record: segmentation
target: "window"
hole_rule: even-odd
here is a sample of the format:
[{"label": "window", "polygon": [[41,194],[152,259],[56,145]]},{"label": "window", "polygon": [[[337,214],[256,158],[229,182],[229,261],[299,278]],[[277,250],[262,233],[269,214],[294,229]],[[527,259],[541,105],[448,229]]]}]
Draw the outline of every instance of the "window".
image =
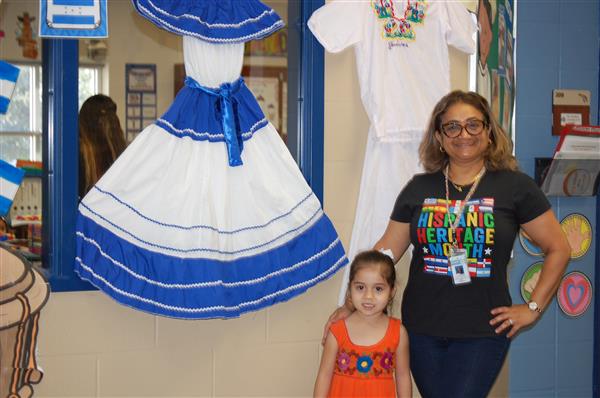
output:
[{"label": "window", "polygon": [[[42,161],[42,90],[41,65],[35,64],[21,64],[15,63],[14,65],[20,68],[20,74],[6,115],[0,118],[0,151],[3,160],[13,164],[19,159]],[[79,70],[79,108],[87,97],[99,92],[101,85],[101,66],[81,66]]]},{"label": "window", "polygon": [[0,120],[0,150],[3,160],[14,164],[16,159],[41,160],[41,69],[39,65],[17,65],[20,69],[19,77],[7,113]]}]

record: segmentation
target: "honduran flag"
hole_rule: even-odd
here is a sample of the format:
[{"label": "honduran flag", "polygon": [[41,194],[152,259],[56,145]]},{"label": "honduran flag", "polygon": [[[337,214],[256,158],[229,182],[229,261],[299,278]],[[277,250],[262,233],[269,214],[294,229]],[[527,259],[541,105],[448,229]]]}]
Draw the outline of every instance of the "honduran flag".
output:
[{"label": "honduran flag", "polygon": [[24,171],[0,159],[0,216],[5,216],[9,211],[19,186],[23,179],[24,175]]},{"label": "honduran flag", "polygon": [[10,100],[13,94],[14,90],[20,70],[19,68],[4,61],[0,61],[0,114],[4,114],[7,112]]}]

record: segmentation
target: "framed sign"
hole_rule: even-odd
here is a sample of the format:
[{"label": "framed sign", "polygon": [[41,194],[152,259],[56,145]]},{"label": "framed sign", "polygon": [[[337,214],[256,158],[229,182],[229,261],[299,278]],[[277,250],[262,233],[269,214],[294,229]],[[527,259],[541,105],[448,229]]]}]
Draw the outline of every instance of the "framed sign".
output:
[{"label": "framed sign", "polygon": [[87,38],[104,38],[108,37],[107,9],[107,0],[40,0],[40,37]]},{"label": "framed sign", "polygon": [[157,115],[156,82],[156,64],[126,64],[126,131],[127,141],[130,142],[147,126],[153,123],[156,119]]}]

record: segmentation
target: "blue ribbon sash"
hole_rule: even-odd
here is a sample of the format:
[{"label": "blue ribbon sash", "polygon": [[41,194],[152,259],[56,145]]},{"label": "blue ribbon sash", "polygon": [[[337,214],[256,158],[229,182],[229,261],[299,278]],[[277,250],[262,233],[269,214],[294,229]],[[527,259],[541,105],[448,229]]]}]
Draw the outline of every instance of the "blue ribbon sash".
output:
[{"label": "blue ribbon sash", "polygon": [[198,89],[208,94],[219,98],[218,106],[215,108],[216,117],[221,120],[222,127],[228,153],[229,166],[239,166],[243,164],[241,157],[241,153],[243,149],[243,140],[239,126],[238,105],[234,95],[243,86],[244,82],[242,77],[231,83],[225,83],[217,88],[210,88],[201,85],[191,77],[187,76],[184,81],[185,85],[191,88]]}]

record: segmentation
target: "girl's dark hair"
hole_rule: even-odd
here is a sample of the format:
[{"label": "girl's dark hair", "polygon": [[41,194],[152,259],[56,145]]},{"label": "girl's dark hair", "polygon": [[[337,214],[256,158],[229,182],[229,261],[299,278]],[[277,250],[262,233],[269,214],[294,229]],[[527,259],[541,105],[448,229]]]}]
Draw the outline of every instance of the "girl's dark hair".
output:
[{"label": "girl's dark hair", "polygon": [[375,264],[381,265],[380,269],[383,277],[392,289],[395,287],[396,277],[395,269],[393,260],[387,255],[377,250],[371,250],[367,251],[364,251],[356,255],[350,266],[349,283],[348,290],[357,272],[361,269],[366,268]]},{"label": "girl's dark hair", "polygon": [[116,113],[117,105],[110,97],[100,94],[89,97],[83,104],[79,113],[79,134],[80,158],[79,194],[82,198],[106,171],[124,150],[126,146],[125,137]]}]

